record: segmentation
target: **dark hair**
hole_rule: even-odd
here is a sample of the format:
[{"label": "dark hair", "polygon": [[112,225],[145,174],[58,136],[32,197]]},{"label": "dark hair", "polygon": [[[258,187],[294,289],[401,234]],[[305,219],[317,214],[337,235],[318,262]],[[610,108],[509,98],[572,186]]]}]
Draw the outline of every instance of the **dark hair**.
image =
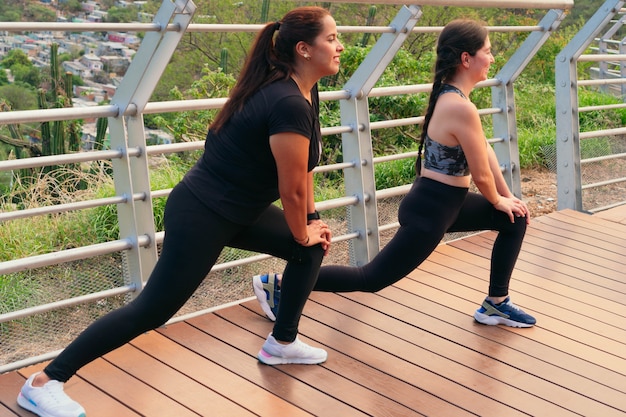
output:
[{"label": "dark hair", "polygon": [[421,173],[421,154],[424,142],[437,99],[440,93],[442,85],[454,75],[458,67],[461,63],[461,56],[463,52],[467,52],[473,57],[485,44],[488,34],[487,28],[480,22],[468,19],[458,19],[452,21],[446,25],[440,34],[437,43],[437,54],[434,71],[434,78],[433,85],[420,137],[420,143],[416,167],[418,175]]},{"label": "dark hair", "polygon": [[[218,114],[210,127],[215,131],[219,130],[230,118],[236,111],[241,110],[247,99],[259,90],[263,86],[279,79],[284,79],[292,75],[295,63],[295,45],[301,41],[312,44],[323,29],[323,19],[331,13],[322,7],[299,7],[288,12],[280,21],[267,24],[257,36],[237,81],[230,94],[229,99]],[[278,34],[274,37],[276,30]]]}]

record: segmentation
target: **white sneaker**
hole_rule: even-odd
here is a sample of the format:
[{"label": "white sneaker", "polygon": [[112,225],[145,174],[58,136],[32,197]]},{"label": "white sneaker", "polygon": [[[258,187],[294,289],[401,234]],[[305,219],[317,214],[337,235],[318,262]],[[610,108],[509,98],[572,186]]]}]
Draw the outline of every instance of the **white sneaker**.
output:
[{"label": "white sneaker", "polygon": [[327,357],[327,352],[322,349],[312,347],[299,340],[296,336],[295,341],[287,345],[279,344],[271,333],[256,357],[263,363],[269,365],[292,364],[318,364],[326,361]]},{"label": "white sneaker", "polygon": [[83,407],[64,393],[63,388],[63,383],[55,380],[49,381],[42,387],[33,387],[32,382],[38,372],[29,377],[23,386],[17,398],[18,404],[23,408],[36,414],[41,417],[85,417],[86,413]]}]

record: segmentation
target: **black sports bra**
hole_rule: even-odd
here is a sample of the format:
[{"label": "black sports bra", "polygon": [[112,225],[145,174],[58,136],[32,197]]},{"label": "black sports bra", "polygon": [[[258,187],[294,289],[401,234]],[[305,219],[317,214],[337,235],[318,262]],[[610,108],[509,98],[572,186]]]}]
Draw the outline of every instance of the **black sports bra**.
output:
[{"label": "black sports bra", "polygon": [[[461,146],[457,145],[452,147],[441,144],[435,141],[431,138],[427,134],[424,139],[424,168],[447,175],[456,176],[466,176],[470,174],[469,167],[465,155]],[[466,98],[464,94],[457,88],[448,84],[443,84],[438,97],[445,93],[452,92],[459,94],[461,97]]]}]

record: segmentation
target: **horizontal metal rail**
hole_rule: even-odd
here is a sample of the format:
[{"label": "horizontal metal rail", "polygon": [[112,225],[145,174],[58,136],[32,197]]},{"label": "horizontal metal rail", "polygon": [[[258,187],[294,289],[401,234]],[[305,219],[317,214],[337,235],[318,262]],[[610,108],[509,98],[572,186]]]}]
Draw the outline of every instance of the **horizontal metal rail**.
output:
[{"label": "horizontal metal rail", "polygon": [[621,177],[623,178],[619,178],[608,180],[592,183],[582,185],[582,189],[598,188],[599,187],[610,185],[618,183],[626,182],[626,177]]},{"label": "horizontal metal rail", "polygon": [[62,308],[65,308],[90,302],[125,294],[137,290],[133,284],[124,286],[102,291],[55,302],[40,305],[8,313],[0,314],[0,323],[18,319],[40,313]]},{"label": "horizontal metal rail", "polygon": [[487,7],[512,8],[520,8],[527,9],[531,8],[546,9],[571,9],[574,5],[574,0],[481,0],[416,0],[412,1],[408,0],[403,1],[397,0],[331,0],[330,3],[356,3],[379,4],[407,4],[440,6],[443,2],[447,6],[472,7],[476,8]]},{"label": "horizontal metal rail", "polygon": [[578,86],[592,86],[599,85],[622,84],[626,84],[626,78],[612,78],[608,79],[604,79],[582,80],[578,80]]},{"label": "horizontal metal rail", "polygon": [[[61,251],[6,261],[0,263],[0,275],[18,272],[25,270],[54,265],[65,262],[85,259],[97,256],[110,254],[130,249],[133,247],[133,243],[125,239],[118,240],[76,248],[68,249]],[[137,243],[139,247],[148,247],[151,242],[147,236],[140,236]]]},{"label": "horizontal metal rail", "polygon": [[581,164],[593,163],[598,162],[609,160],[626,158],[626,153],[620,153],[618,154],[613,154],[599,157],[589,158],[581,160]]},{"label": "horizontal metal rail", "polygon": [[622,128],[617,128],[600,130],[583,132],[579,132],[579,139],[586,139],[604,136],[608,136],[621,135],[626,134],[626,127],[620,127]]},{"label": "horizontal metal rail", "polygon": [[610,110],[617,109],[626,108],[626,103],[621,103],[617,104],[605,105],[579,107],[578,110],[579,113],[600,110]]}]

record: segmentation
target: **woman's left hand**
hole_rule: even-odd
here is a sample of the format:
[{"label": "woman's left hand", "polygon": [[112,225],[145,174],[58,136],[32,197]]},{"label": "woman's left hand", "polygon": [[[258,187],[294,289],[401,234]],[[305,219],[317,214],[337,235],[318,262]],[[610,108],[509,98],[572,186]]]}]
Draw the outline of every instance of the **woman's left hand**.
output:
[{"label": "woman's left hand", "polygon": [[313,236],[313,240],[317,243],[320,243],[325,252],[325,256],[327,255],[331,245],[332,233],[329,226],[322,220],[316,219],[309,222],[307,228],[310,236]]}]

